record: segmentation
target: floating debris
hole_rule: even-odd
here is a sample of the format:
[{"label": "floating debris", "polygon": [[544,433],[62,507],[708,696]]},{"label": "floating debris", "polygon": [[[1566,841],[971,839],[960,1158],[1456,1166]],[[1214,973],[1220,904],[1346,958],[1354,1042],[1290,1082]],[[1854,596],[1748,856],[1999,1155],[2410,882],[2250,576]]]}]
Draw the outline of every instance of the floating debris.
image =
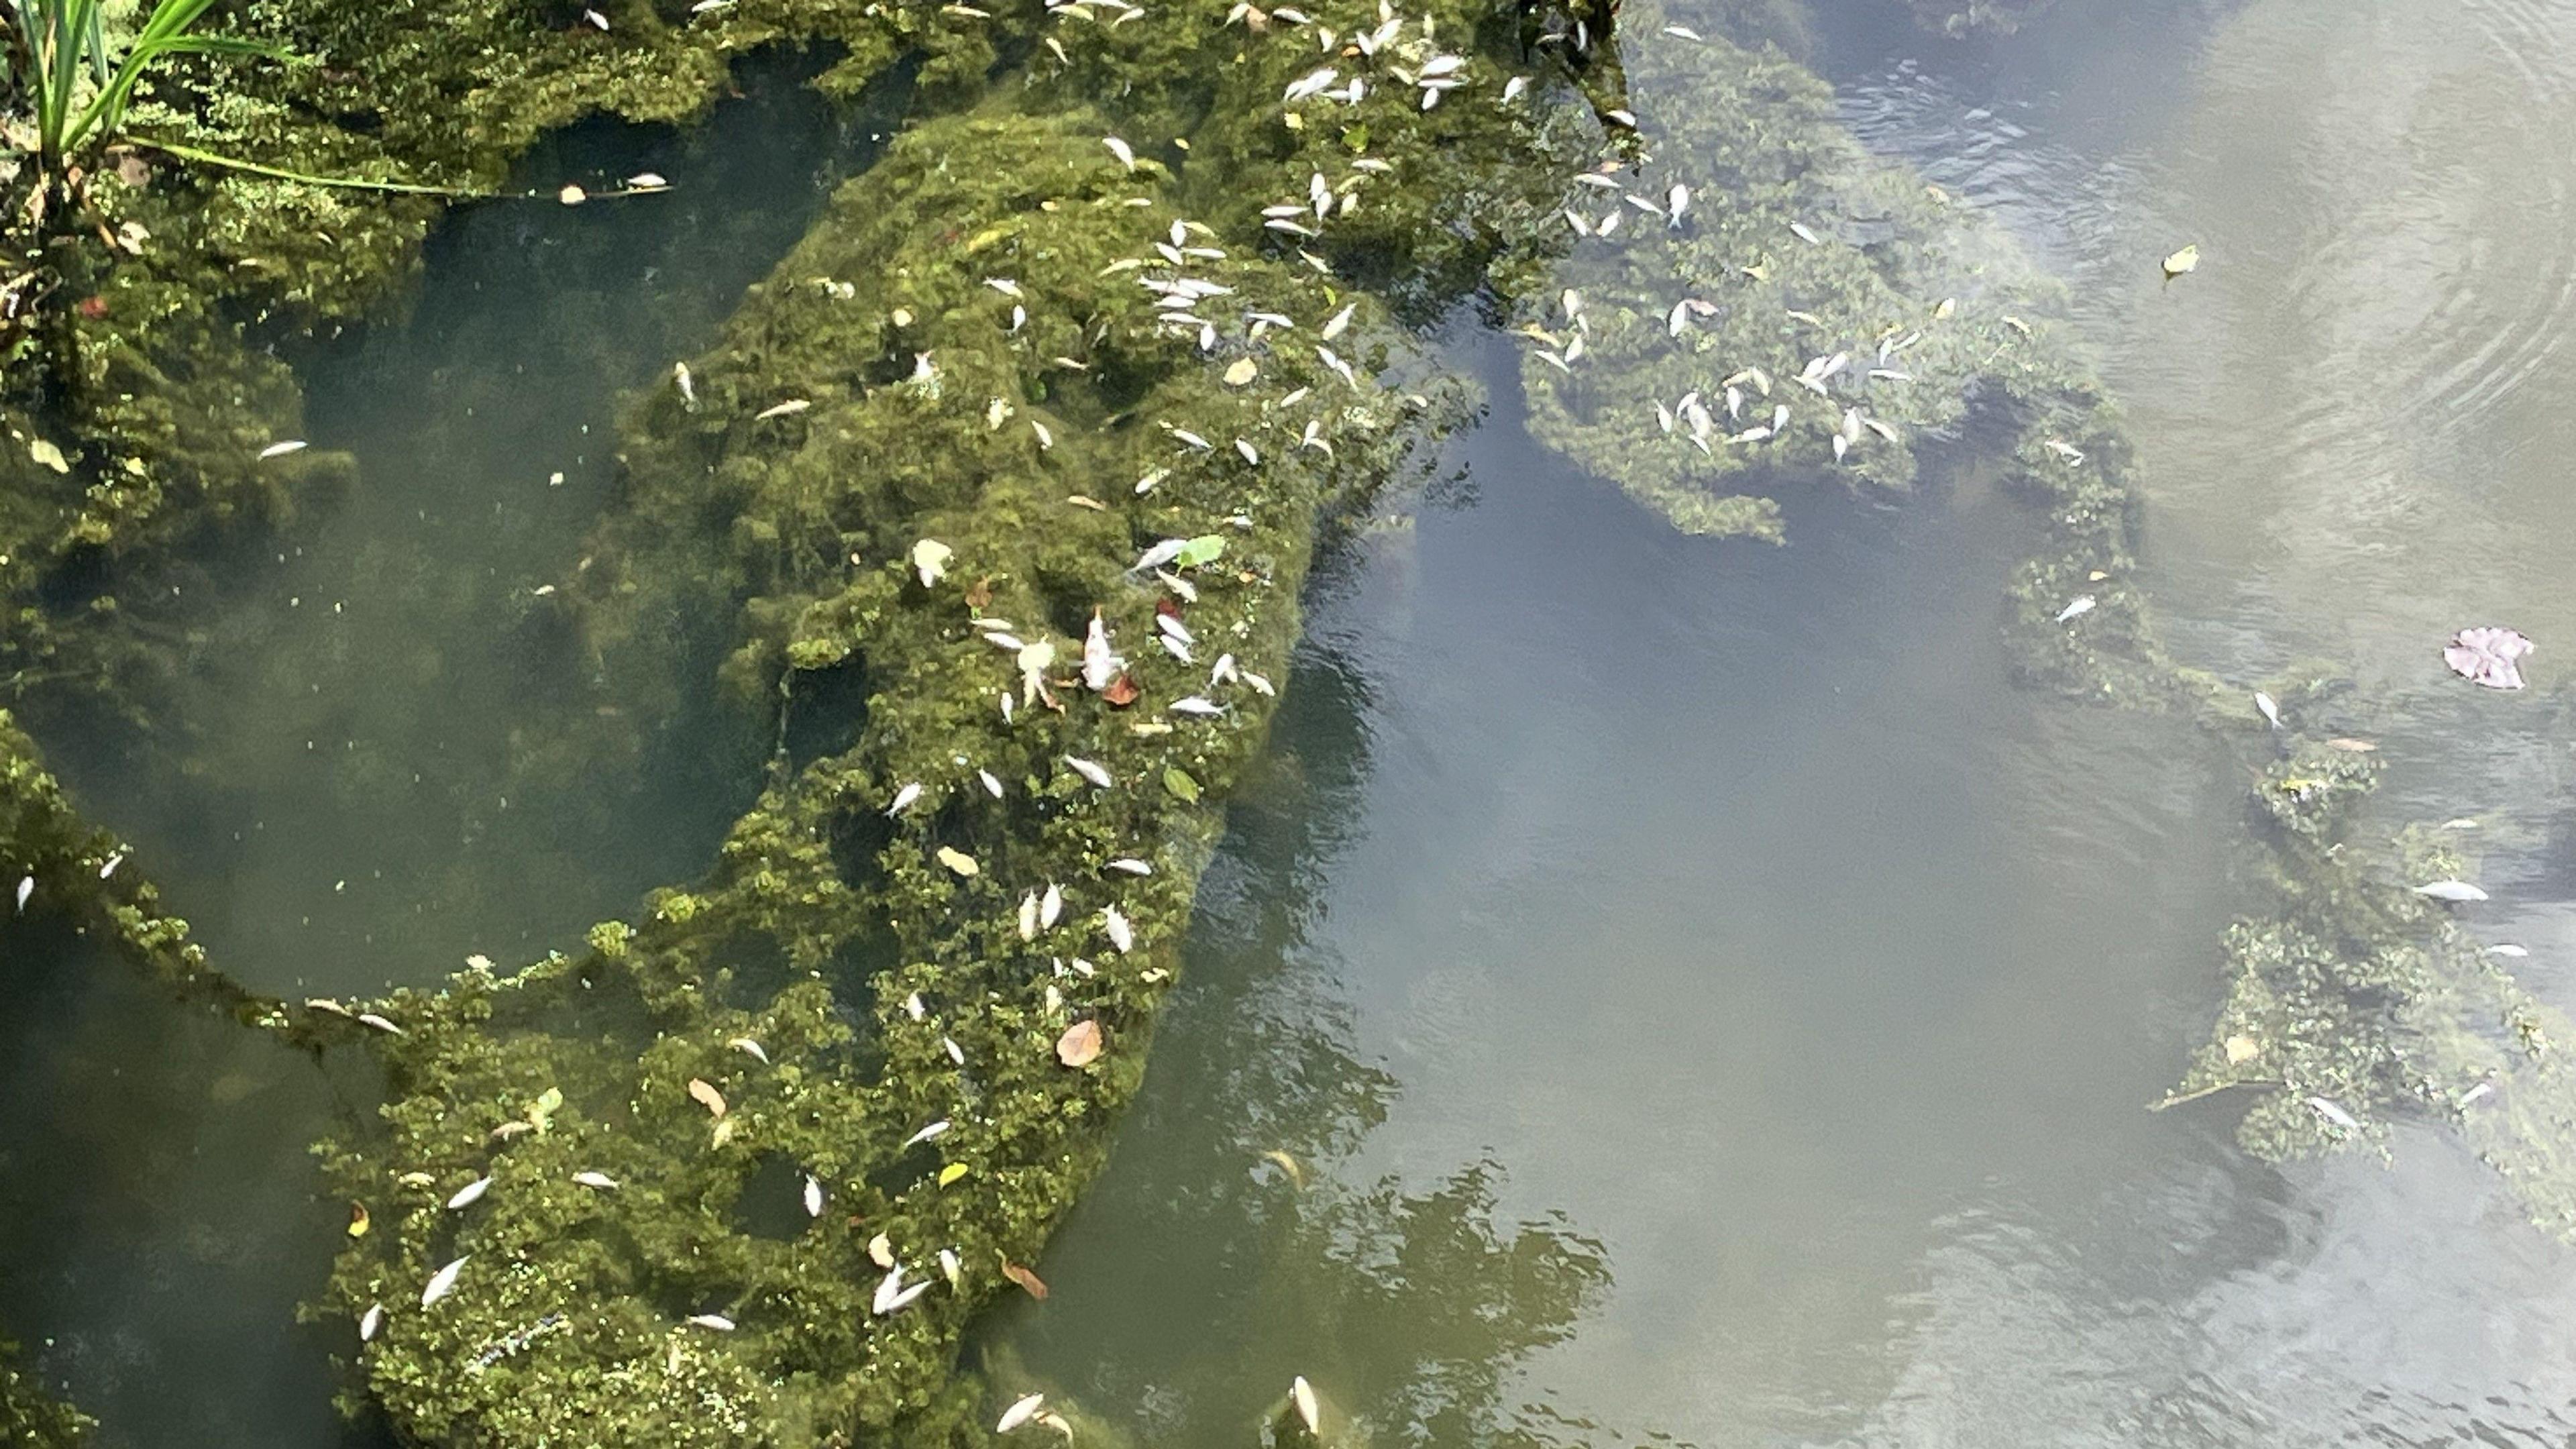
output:
[{"label": "floating debris", "polygon": [[429,1307],[450,1294],[453,1290],[463,1267],[471,1254],[457,1257],[436,1271],[424,1287],[420,1299],[420,1305],[424,1308]]},{"label": "floating debris", "polygon": [[2444,649],[2444,660],[2454,672],[2476,684],[2493,689],[2513,690],[2525,687],[2517,662],[2534,651],[2534,643],[2516,630],[2500,627],[2480,627],[2460,630]]},{"label": "floating debris", "polygon": [[493,1178],[488,1174],[469,1183],[452,1195],[445,1204],[449,1210],[461,1210],[480,1200],[492,1186]]},{"label": "floating debris", "polygon": [[2165,257],[2162,263],[2162,269],[2165,279],[2169,281],[2194,270],[2198,264],[2199,256],[2197,244],[2189,244]]},{"label": "floating debris", "polygon": [[1076,1023],[1061,1034],[1055,1046],[1056,1056],[1065,1067],[1078,1069],[1089,1065],[1099,1057],[1103,1044],[1101,1030],[1097,1021],[1087,1019]]}]

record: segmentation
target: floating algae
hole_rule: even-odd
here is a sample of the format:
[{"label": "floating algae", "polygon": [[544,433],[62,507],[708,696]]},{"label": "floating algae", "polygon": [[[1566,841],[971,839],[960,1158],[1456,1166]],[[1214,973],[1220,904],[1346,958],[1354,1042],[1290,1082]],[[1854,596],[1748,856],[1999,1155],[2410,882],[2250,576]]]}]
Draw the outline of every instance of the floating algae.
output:
[{"label": "floating algae", "polygon": [[22,1369],[19,1345],[0,1336],[0,1443],[30,1449],[72,1449],[89,1441],[95,1422],[74,1408],[52,1397]]}]

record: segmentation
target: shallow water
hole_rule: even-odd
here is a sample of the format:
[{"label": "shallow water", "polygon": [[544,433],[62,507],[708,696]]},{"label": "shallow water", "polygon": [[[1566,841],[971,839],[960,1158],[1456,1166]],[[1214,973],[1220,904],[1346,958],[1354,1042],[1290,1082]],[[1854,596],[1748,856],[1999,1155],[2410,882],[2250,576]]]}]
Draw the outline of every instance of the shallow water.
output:
[{"label": "shallow water", "polygon": [[[1190,972],[1110,1170],[1040,1267],[1054,1294],[1002,1312],[978,1348],[1004,1391],[1032,1385],[1158,1445],[1237,1443],[1301,1372],[1380,1443],[1998,1444],[2561,1443],[2576,1386],[2576,1254],[2539,1236],[2454,1142],[2406,1130],[2391,1169],[2362,1158],[2274,1171],[2244,1157],[2224,1100],[2149,1114],[2208,1027],[2243,834],[2238,766],[2186,725],[2073,706],[2011,687],[1997,601],[2031,523],[1970,469],[1897,503],[1793,497],[1787,548],[1685,538],[1534,447],[1518,428],[1509,348],[1465,328],[1447,346],[1496,393],[1494,415],[1451,449],[1455,475],[1333,551],[1262,782],[1236,809],[1188,946]],[[2563,156],[2576,136],[2576,11],[2520,0],[2261,0],[2229,5],[2065,0],[2013,38],[1944,42],[1877,5],[1822,7],[1813,50],[1865,142],[1995,213],[2058,276],[2143,449],[2150,584],[2180,655],[2252,686],[2336,660],[2391,768],[2382,815],[2481,820],[2486,925],[2533,948],[2522,979],[2559,1006],[2576,1005],[2576,913],[2551,662],[2576,629],[2564,470],[2576,380],[2558,343],[2576,270]],[[601,209],[472,216],[436,249],[419,317],[315,363],[314,441],[357,450],[369,484],[215,630],[189,768],[142,775],[72,757],[86,803],[140,841],[175,903],[254,986],[352,990],[539,951],[697,866],[752,777],[717,765],[596,781],[597,801],[504,811],[518,727],[547,707],[526,625],[599,503],[614,391],[653,383],[793,237],[845,147],[743,145],[824,125],[773,99],[680,142],[607,141],[562,165],[671,174],[687,226]],[[37,1360],[136,1443],[333,1443],[321,1344],[286,1322],[339,1222],[311,1198],[300,1150],[345,1084],[143,999],[69,957],[7,1025],[12,1099],[64,1103],[0,1133],[0,1325],[52,1341]],[[2466,622],[2512,622],[2542,642],[2531,697],[2482,696],[2441,675],[2439,639]],[[147,1387],[188,1364],[219,1435]],[[2168,287],[2153,262],[2190,240],[2202,269]],[[708,752],[684,720],[656,759]]]}]

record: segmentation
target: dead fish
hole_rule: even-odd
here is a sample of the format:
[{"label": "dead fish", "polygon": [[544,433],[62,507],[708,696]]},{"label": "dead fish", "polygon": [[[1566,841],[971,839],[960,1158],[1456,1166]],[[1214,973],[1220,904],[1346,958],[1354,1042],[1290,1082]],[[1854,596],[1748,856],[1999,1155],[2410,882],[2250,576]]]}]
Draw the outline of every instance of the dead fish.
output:
[{"label": "dead fish", "polygon": [[1507,80],[1500,97],[1500,103],[1507,105],[1526,92],[1531,82],[1531,77],[1524,75],[1516,75]]},{"label": "dead fish", "polygon": [[2254,704],[2273,729],[2282,728],[2282,721],[2276,702],[2266,693],[2257,690],[2253,695]]},{"label": "dead fish", "polygon": [[943,1276],[952,1287],[959,1284],[962,1274],[962,1262],[953,1249],[941,1248],[937,1254]]},{"label": "dead fish", "polygon": [[978,768],[977,773],[979,781],[994,799],[1001,799],[1005,793],[1002,782],[988,770]]},{"label": "dead fish", "polygon": [[18,913],[23,913],[34,892],[35,886],[35,877],[31,874],[22,878],[15,891],[15,908]]},{"label": "dead fish", "polygon": [[300,440],[288,440],[274,443],[262,449],[257,456],[264,461],[292,454],[303,450],[308,446],[307,442]]},{"label": "dead fish", "polygon": [[2414,893],[2449,903],[2464,903],[2483,902],[2490,898],[2487,892],[2472,884],[2454,879],[2445,879],[2413,887]]},{"label": "dead fish", "polygon": [[458,1257],[436,1271],[425,1286],[420,1299],[421,1307],[426,1308],[452,1293],[462,1269],[471,1254]]},{"label": "dead fish", "polygon": [[1033,941],[1038,931],[1038,899],[1036,891],[1027,892],[1019,906],[1017,922],[1019,936],[1025,942]]},{"label": "dead fish", "polygon": [[2517,944],[2505,943],[2487,947],[2488,954],[2513,959],[2527,958],[2529,954],[2528,949]]},{"label": "dead fish", "polygon": [[2079,596],[2066,605],[2055,617],[2055,622],[2062,624],[2089,612],[2096,607],[2097,601],[2094,596],[2087,594]]},{"label": "dead fish", "polygon": [[754,420],[765,420],[797,414],[809,409],[813,405],[809,399],[790,399],[781,402],[756,414]]},{"label": "dead fish", "polygon": [[1345,306],[1322,325],[1319,334],[1324,340],[1329,341],[1339,337],[1349,327],[1356,311],[1356,302]]},{"label": "dead fish", "polygon": [[1275,689],[1269,680],[1264,676],[1249,670],[1242,670],[1241,675],[1243,682],[1265,697],[1276,697]]},{"label": "dead fish", "polygon": [[922,797],[924,788],[919,782],[905,784],[899,789],[885,813],[890,817],[899,815]]},{"label": "dead fish", "polygon": [[1063,894],[1059,884],[1050,882],[1039,902],[1038,909],[1038,918],[1042,927],[1052,929],[1061,918],[1064,902]]},{"label": "dead fish", "polygon": [[2494,1091],[2494,1083],[2490,1081],[2483,1081],[2474,1086],[2461,1096],[2457,1104],[2458,1108],[2465,1108]]},{"label": "dead fish", "polygon": [[686,1320],[688,1324],[721,1332],[733,1332],[736,1326],[733,1320],[723,1315],[710,1313],[692,1315]]},{"label": "dead fish", "polygon": [[1200,696],[1188,696],[1172,702],[1167,708],[1170,713],[1203,718],[1219,716],[1226,712],[1226,707]]},{"label": "dead fish", "polygon": [[1045,1398],[1044,1393],[1032,1393],[1017,1400],[1005,1410],[996,1425],[995,1433],[1008,1433],[1032,1421],[1044,1406]]},{"label": "dead fish", "polygon": [[693,377],[685,361],[674,364],[674,376],[678,391],[683,398],[684,406],[688,411],[695,411],[698,404]]},{"label": "dead fish", "polygon": [[1128,172],[1133,172],[1138,164],[1132,146],[1119,137],[1112,135],[1103,138],[1103,143]]},{"label": "dead fish", "polygon": [[384,1306],[379,1302],[370,1305],[358,1324],[358,1334],[362,1343],[370,1342],[380,1330],[386,1316]]},{"label": "dead fish", "polygon": [[810,1218],[819,1218],[822,1214],[825,1203],[825,1194],[819,1180],[809,1173],[804,1179],[803,1194],[803,1204]]},{"label": "dead fish", "polygon": [[1823,240],[1819,234],[1803,223],[1794,221],[1789,224],[1789,230],[1802,241],[1810,245],[1821,245]]},{"label": "dead fish", "polygon": [[1319,94],[1339,78],[1339,71],[1329,66],[1314,71],[1290,84],[1283,93],[1282,102],[1292,104]]},{"label": "dead fish", "polygon": [[925,1126],[901,1143],[898,1150],[907,1150],[913,1146],[933,1141],[946,1134],[951,1128],[952,1124],[949,1119],[940,1119]]},{"label": "dead fish", "polygon": [[1114,786],[1114,778],[1110,772],[1097,763],[1084,758],[1067,755],[1063,757],[1065,763],[1079,775],[1097,788],[1108,789]]},{"label": "dead fish", "polygon": [[1329,348],[1318,346],[1315,351],[1319,361],[1335,373],[1349,386],[1356,390],[1359,386],[1354,369]]},{"label": "dead fish", "polygon": [[601,1191],[615,1191],[621,1186],[612,1176],[593,1170],[585,1170],[572,1175],[572,1180],[578,1184]]},{"label": "dead fish", "polygon": [[385,1033],[398,1036],[407,1034],[403,1028],[379,1014],[370,1012],[361,1014],[356,1018],[361,1024]]},{"label": "dead fish", "polygon": [[2321,1096],[2309,1096],[2306,1101],[2319,1115],[2335,1125],[2346,1130],[2359,1131],[2362,1127],[2361,1122],[2339,1105]]},{"label": "dead fish", "polygon": [[469,1183],[452,1195],[446,1202],[446,1207],[451,1210],[461,1210],[481,1199],[493,1184],[493,1177],[486,1175]]},{"label": "dead fish", "polygon": [[1153,875],[1153,868],[1148,862],[1136,858],[1129,857],[1115,859],[1108,862],[1104,868],[1140,877]]},{"label": "dead fish", "polygon": [[1679,229],[1690,204],[1691,192],[1687,185],[1676,183],[1668,189],[1665,209],[1668,229]]},{"label": "dead fish", "polygon": [[1151,546],[1128,571],[1131,575],[1155,570],[1175,559],[1187,544],[1187,540],[1178,538],[1166,538]]},{"label": "dead fish", "polygon": [[1301,1374],[1293,1379],[1290,1394],[1296,1413],[1310,1436],[1320,1435],[1320,1409],[1317,1395],[1307,1380]]}]

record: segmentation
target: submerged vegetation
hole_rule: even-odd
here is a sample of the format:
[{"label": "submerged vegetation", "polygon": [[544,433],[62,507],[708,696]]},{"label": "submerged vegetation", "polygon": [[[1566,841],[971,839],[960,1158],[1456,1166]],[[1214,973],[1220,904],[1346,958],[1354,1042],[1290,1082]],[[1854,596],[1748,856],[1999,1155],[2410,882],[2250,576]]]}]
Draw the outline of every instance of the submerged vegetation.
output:
[{"label": "submerged vegetation", "polygon": [[[178,985],[299,1043],[380,1060],[385,1101],[319,1149],[354,1230],[313,1313],[350,1345],[350,1407],[378,1406],[411,1443],[969,1444],[996,1405],[959,1362],[976,1316],[1019,1293],[1136,1091],[1224,804],[1263,744],[1318,529],[1395,476],[1467,409],[1463,385],[1434,376],[1405,330],[1472,296],[1523,324],[1531,433],[1693,533],[1776,539],[1787,488],[1911,485],[1928,447],[2002,436],[2008,480],[2045,514],[2045,546],[2009,583],[2010,623],[2027,678],[2091,699],[2207,708],[2217,686],[2163,655],[2133,583],[2136,502],[2119,418],[2058,336],[2052,298],[1983,222],[1852,142],[1820,81],[1746,33],[1616,48],[1606,10],[1327,0],[1301,12],[1095,0],[993,16],[971,6],[758,0],[689,9],[447,0],[426,17],[309,0],[246,0],[240,42],[189,44],[203,0],[168,0],[168,41],[102,79],[95,6],[78,51],[101,108],[38,110],[41,156],[61,158],[123,119],[137,144],[94,178],[102,235],[60,245],[11,218],[1,294],[0,675],[13,694],[74,689],[152,730],[158,679],[189,646],[165,574],[215,538],[279,531],[353,483],[353,459],[300,446],[295,385],[270,338],[364,315],[400,293],[436,205],[153,161],[213,149],[268,166],[493,191],[535,139],[586,114],[685,121],[723,92],[730,58],[775,41],[835,46],[828,91],[908,73],[917,116],[748,298],[715,345],[633,399],[622,430],[622,493],[548,604],[582,656],[583,703],[642,719],[717,691],[769,758],[765,786],[704,877],[592,931],[586,948],[363,1002],[268,1003],[218,977],[110,839],[83,825],[0,714],[0,860]],[[2405,879],[2455,867],[2421,836],[2379,870],[2340,847],[2368,762],[2309,749],[2275,766],[2259,794],[2282,862],[2283,913],[2230,937],[2234,994],[2185,1091],[2262,1087],[2245,1140],[2276,1157],[2376,1138],[2382,1114],[2420,1103],[2461,1122],[2545,1221],[2576,1226],[2576,1173],[2560,1160],[2567,1089],[2545,1017]],[[1370,1253],[1521,1264],[1547,1324],[1600,1290],[1598,1252],[1569,1236],[1496,1234],[1490,1183],[1471,1172],[1427,1199],[1360,1193],[1299,1229],[1354,1287],[1333,1313],[1371,1317]],[[318,59],[244,81],[175,62],[250,47]],[[551,762],[635,743],[564,722]],[[1620,26],[1657,35],[1666,17],[1641,5]],[[720,637],[711,665],[679,620]]]},{"label": "submerged vegetation", "polygon": [[0,1443],[32,1449],[72,1449],[88,1442],[95,1423],[86,1416],[46,1394],[23,1370],[18,1346],[4,1337],[0,1337]]}]

